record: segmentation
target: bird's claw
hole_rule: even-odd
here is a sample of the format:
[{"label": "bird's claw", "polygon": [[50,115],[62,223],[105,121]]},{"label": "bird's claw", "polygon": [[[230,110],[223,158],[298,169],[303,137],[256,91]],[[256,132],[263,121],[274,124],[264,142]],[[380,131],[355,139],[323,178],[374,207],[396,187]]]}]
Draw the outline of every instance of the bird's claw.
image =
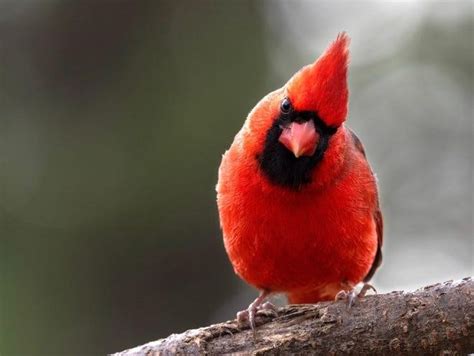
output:
[{"label": "bird's claw", "polygon": [[263,303],[257,310],[257,313],[261,312],[267,315],[267,314],[275,316],[278,315],[278,309],[273,303],[266,301],[268,302]]},{"label": "bird's claw", "polygon": [[364,297],[369,290],[373,290],[375,294],[377,294],[377,290],[372,285],[368,283],[364,283],[364,284],[359,293],[358,292],[358,297],[362,298],[363,297]]},{"label": "bird's claw", "polygon": [[350,308],[356,303],[359,298],[363,298],[371,288],[375,293],[377,293],[376,289],[371,285],[367,283],[364,283],[364,284],[359,292],[357,294],[354,288],[349,291],[343,290],[342,290],[336,294],[335,300],[339,301],[340,300],[347,300],[348,302],[348,308]]},{"label": "bird's claw", "polygon": [[277,316],[278,314],[276,306],[270,302],[266,302],[260,305],[261,300],[257,300],[250,304],[246,310],[241,311],[237,313],[237,321],[240,326],[248,324],[252,330],[255,330],[255,319],[256,315],[261,314],[268,316]]},{"label": "bird's claw", "polygon": [[348,308],[350,308],[355,304],[355,300],[356,302],[358,296],[354,290],[347,291],[343,290],[339,291],[341,292],[338,292],[335,299],[338,300],[347,300],[348,302]]}]

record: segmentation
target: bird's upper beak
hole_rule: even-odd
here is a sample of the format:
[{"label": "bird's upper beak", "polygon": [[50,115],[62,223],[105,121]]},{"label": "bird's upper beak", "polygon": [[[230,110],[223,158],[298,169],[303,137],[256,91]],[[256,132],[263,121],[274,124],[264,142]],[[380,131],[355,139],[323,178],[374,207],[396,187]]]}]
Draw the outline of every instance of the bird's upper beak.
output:
[{"label": "bird's upper beak", "polygon": [[289,125],[284,127],[279,139],[280,142],[298,158],[302,156],[312,156],[316,149],[319,136],[315,128],[313,120],[302,123],[293,122]]}]

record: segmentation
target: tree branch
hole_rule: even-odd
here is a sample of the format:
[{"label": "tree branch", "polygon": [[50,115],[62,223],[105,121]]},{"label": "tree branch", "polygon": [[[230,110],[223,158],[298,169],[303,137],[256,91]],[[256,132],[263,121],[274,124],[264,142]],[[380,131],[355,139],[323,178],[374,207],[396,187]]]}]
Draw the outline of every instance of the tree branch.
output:
[{"label": "tree branch", "polygon": [[451,281],[425,287],[413,292],[392,292],[387,294],[366,296],[349,310],[345,301],[324,302],[313,305],[289,305],[280,309],[277,317],[261,314],[257,317],[256,336],[247,328],[239,328],[235,320],[187,331],[181,334],[173,334],[166,338],[115,354],[116,356],[137,355],[204,354],[226,354],[230,353],[253,354],[347,354],[466,354],[474,352],[474,281],[471,277],[455,282]]}]

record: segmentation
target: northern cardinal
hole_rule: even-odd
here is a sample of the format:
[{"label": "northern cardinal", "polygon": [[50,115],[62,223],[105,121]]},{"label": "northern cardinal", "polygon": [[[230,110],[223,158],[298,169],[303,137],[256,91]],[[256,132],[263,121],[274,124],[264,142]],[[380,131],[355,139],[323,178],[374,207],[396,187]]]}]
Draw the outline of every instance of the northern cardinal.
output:
[{"label": "northern cardinal", "polygon": [[379,206],[376,179],[370,167],[360,140],[345,124],[348,108],[348,94],[347,75],[349,37],[343,32],[315,62],[302,68],[281,88],[265,96],[249,114],[242,128],[222,158],[217,185],[217,201],[225,248],[236,273],[247,282],[260,290],[260,295],[248,308],[237,315],[240,320],[248,320],[253,329],[255,312],[269,304],[264,302],[271,293],[285,293],[290,303],[313,303],[342,296],[353,301],[356,296],[354,289],[360,282],[364,283],[359,296],[364,294],[370,286],[368,282],[382,261],[381,254],[383,222]]}]

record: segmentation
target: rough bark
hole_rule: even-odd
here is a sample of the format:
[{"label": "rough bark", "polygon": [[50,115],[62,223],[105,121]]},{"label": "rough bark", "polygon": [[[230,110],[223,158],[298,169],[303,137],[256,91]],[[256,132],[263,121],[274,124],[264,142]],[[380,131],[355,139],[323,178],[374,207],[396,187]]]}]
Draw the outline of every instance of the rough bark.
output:
[{"label": "rough bark", "polygon": [[405,354],[434,354],[449,355],[474,353],[474,281],[471,277],[455,282],[451,281],[425,287],[410,293],[397,291],[381,295],[371,295],[358,300],[357,304],[349,309],[345,301],[324,302],[313,305],[289,305],[280,309],[277,316],[266,315],[262,314],[258,316],[255,336],[247,327],[239,327],[235,320],[187,331],[181,334],[173,334],[166,338],[115,354],[117,356],[133,355],[216,354],[253,354],[257,355],[292,354],[317,354],[328,355],[351,354],[370,355]]}]

